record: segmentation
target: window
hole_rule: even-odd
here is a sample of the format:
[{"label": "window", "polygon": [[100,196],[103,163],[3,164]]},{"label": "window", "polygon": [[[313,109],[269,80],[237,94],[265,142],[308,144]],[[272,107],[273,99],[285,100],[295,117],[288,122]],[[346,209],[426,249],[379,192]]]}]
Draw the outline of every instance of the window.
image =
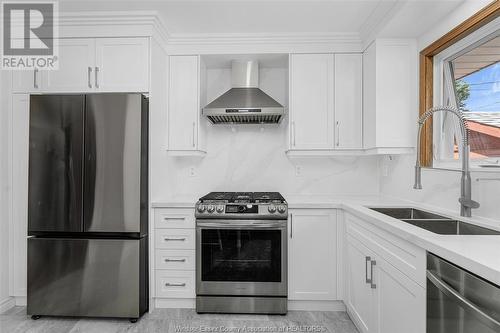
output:
[{"label": "window", "polygon": [[[450,105],[462,111],[466,120],[469,130],[470,158],[479,165],[495,165],[499,163],[500,153],[500,19],[484,27],[462,42],[452,46],[436,56],[435,69],[437,75],[442,75],[442,81],[436,80],[435,85],[436,95],[435,104],[444,105]],[[437,163],[449,163],[460,158],[459,154],[461,142],[457,118],[449,114],[439,114],[434,125],[434,145],[436,152],[433,156]]]},{"label": "window", "polygon": [[[469,128],[469,143],[471,147],[471,158],[476,165],[500,165],[500,1],[494,1],[420,52],[420,104],[419,111],[421,115],[433,106],[444,105],[455,106],[463,111]],[[437,113],[425,124],[421,138],[421,152],[420,159],[423,165],[428,166],[450,163],[457,167],[461,142],[457,118],[447,113]]]}]

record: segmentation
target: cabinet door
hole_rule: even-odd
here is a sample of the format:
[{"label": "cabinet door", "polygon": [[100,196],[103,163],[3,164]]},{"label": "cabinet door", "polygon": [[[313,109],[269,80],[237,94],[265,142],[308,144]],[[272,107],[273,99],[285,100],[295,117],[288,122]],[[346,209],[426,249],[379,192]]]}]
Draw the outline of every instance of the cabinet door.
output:
[{"label": "cabinet door", "polygon": [[13,92],[17,92],[21,93],[41,91],[41,79],[42,71],[36,70],[12,70],[12,86]]},{"label": "cabinet door", "polygon": [[346,305],[353,320],[358,328],[364,333],[374,331],[373,318],[373,295],[374,293],[370,285],[367,281],[370,277],[370,260],[373,259],[373,254],[361,243],[350,236],[347,236],[347,250],[346,259],[347,263],[346,282]]},{"label": "cabinet door", "polygon": [[45,71],[43,78],[43,90],[53,92],[81,92],[92,91],[94,87],[94,75],[95,43],[95,39],[61,39],[59,42],[59,70]]},{"label": "cabinet door", "polygon": [[120,92],[147,92],[149,89],[149,43],[147,38],[96,38],[96,65],[94,76],[97,91]]},{"label": "cabinet door", "polygon": [[362,119],[362,54],[335,54],[335,92],[334,96],[335,110],[335,148],[340,149],[344,148],[349,149],[357,149],[362,148],[362,132],[363,128]]},{"label": "cabinet door", "polygon": [[375,310],[376,332],[381,333],[398,333],[402,332],[415,333],[425,333],[426,324],[426,293],[425,289],[413,281],[386,261],[377,259],[374,269],[373,282],[375,286]]},{"label": "cabinet door", "polygon": [[289,221],[289,241],[288,245],[289,253],[288,255],[289,261],[289,290],[288,297],[292,300],[335,300],[337,297],[337,252],[336,219],[335,211],[322,211],[296,210],[291,213]]},{"label": "cabinet door", "polygon": [[290,113],[291,117],[290,128],[290,149],[334,149],[334,108],[333,95],[334,91],[333,87],[334,81],[334,54],[293,54],[290,59]]},{"label": "cabinet door", "polygon": [[168,120],[169,150],[197,150],[197,130],[199,114],[199,60],[198,56],[169,56],[169,68],[170,72],[169,79],[169,99]]}]

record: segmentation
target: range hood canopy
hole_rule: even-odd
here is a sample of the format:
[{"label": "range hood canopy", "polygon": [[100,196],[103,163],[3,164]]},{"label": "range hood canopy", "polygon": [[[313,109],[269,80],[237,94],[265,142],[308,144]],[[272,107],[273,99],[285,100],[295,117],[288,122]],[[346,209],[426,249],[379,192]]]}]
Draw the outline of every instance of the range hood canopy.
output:
[{"label": "range hood canopy", "polygon": [[232,60],[232,88],[220,96],[203,108],[203,114],[208,118],[211,123],[216,124],[236,123],[249,124],[280,123],[284,115],[284,107],[260,89],[258,87],[258,63],[255,61],[240,61]]}]

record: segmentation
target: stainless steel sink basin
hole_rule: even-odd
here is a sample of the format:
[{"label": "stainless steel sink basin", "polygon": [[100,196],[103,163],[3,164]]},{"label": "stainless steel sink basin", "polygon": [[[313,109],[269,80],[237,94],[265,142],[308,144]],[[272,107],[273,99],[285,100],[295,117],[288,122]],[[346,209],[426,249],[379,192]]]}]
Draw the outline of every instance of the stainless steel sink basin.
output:
[{"label": "stainless steel sink basin", "polygon": [[369,208],[386,215],[429,231],[435,233],[445,235],[500,235],[500,231],[493,230],[458,220],[452,219],[429,212],[412,208]]},{"label": "stainless steel sink basin", "polygon": [[425,211],[417,209],[411,208],[371,208],[371,209],[381,213],[392,217],[398,219],[448,219],[448,218],[432,213]]},{"label": "stainless steel sink basin", "polygon": [[494,230],[478,226],[468,223],[456,220],[446,220],[440,219],[436,220],[430,219],[425,220],[419,219],[402,219],[402,221],[424,229],[430,231],[434,233],[446,235],[500,235],[499,231]]}]

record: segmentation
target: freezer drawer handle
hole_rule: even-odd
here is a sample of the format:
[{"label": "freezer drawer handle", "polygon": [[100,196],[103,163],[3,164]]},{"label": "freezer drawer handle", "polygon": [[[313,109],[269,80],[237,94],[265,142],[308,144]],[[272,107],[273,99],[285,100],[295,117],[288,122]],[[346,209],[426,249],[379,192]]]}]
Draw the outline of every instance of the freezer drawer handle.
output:
[{"label": "freezer drawer handle", "polygon": [[184,262],[187,260],[185,259],[171,259],[167,258],[163,261],[168,262]]},{"label": "freezer drawer handle", "polygon": [[164,238],[165,241],[184,241],[187,239],[185,238]]},{"label": "freezer drawer handle", "polygon": [[443,293],[452,299],[456,302],[461,305],[464,310],[469,312],[486,325],[496,331],[500,331],[500,322],[483,311],[475,304],[456,291],[450,286],[433,273],[431,271],[427,271],[427,279]]},{"label": "freezer drawer handle", "polygon": [[185,287],[186,285],[186,283],[167,283],[169,282],[165,283],[165,286],[170,287]]}]

